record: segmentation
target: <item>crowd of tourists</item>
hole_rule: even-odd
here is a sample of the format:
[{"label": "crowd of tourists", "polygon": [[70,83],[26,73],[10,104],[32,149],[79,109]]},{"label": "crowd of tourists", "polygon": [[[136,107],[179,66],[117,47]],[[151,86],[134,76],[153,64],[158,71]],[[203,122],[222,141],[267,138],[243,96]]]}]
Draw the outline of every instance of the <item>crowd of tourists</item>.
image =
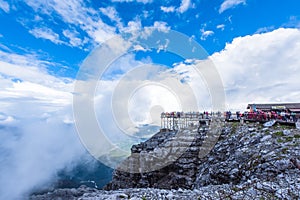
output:
[{"label": "crowd of tourists", "polygon": [[200,112],[177,112],[173,111],[175,112],[165,112],[161,113],[161,117],[172,118],[192,118],[207,119],[211,118],[213,116],[218,116],[220,117],[222,115],[221,112],[210,112],[206,111]]},{"label": "crowd of tourists", "polygon": [[[299,113],[291,112],[288,110],[278,110],[264,111],[260,110],[256,109],[258,110],[253,110],[242,112],[238,111],[234,112],[228,111],[224,113],[224,117],[228,120],[233,119],[238,120],[242,119],[260,121],[265,121],[276,120],[290,122],[295,122],[300,118],[300,114]],[[209,119],[213,116],[221,116],[220,112],[215,113],[206,111],[202,112],[165,112],[161,113],[161,117],[172,118],[194,118],[205,119]]]},{"label": "crowd of tourists", "polygon": [[297,113],[293,112],[289,112],[288,110],[274,111],[267,111],[258,110],[254,111],[246,111],[243,113],[242,113],[238,111],[234,113],[233,113],[230,111],[225,112],[225,118],[228,119],[238,119],[236,120],[242,119],[263,121],[277,120],[289,122],[295,122],[298,120],[299,116]]}]

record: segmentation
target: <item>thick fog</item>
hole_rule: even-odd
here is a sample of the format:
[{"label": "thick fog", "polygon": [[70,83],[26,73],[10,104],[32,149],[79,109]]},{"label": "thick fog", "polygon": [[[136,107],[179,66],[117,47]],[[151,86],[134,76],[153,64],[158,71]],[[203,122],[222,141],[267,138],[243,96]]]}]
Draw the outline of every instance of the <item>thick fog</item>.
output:
[{"label": "thick fog", "polygon": [[0,199],[15,199],[27,194],[35,189],[41,188],[46,185],[56,180],[58,172],[66,167],[71,168],[76,166],[85,153],[85,150],[81,144],[74,130],[74,126],[66,124],[54,118],[55,119],[34,119],[21,121],[17,122],[12,125],[5,125],[0,128],[0,138],[1,142],[0,149],[1,156],[0,179],[1,188]]}]

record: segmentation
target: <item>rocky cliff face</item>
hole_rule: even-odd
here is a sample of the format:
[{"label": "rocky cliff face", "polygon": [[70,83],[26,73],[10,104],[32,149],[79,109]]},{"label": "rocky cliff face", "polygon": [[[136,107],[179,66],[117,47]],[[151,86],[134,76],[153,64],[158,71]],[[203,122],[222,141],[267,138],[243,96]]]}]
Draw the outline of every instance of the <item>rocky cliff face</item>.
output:
[{"label": "rocky cliff face", "polygon": [[[148,187],[168,189],[176,189],[180,188],[191,189],[198,189],[204,186],[230,184],[228,185],[251,184],[257,188],[263,189],[265,184],[269,191],[275,192],[281,188],[288,188],[296,194],[299,194],[300,184],[300,170],[290,161],[300,156],[300,134],[298,130],[294,128],[281,126],[277,126],[269,128],[265,128],[260,124],[253,123],[247,124],[236,123],[228,123],[224,126],[218,142],[207,156],[203,158],[199,157],[199,152],[203,151],[203,146],[205,146],[205,137],[207,137],[207,131],[197,134],[196,130],[191,130],[184,133],[173,148],[174,149],[184,146],[187,137],[194,137],[193,142],[179,158],[169,165],[153,172],[145,173],[136,173],[132,174],[116,170],[112,182],[105,187],[105,189],[117,189],[129,187],[134,188],[144,188]],[[172,133],[162,133],[156,135],[148,141],[132,147],[132,153],[136,153],[140,154],[144,151],[153,151],[160,145],[167,145],[173,136]]]},{"label": "rocky cliff face", "polygon": [[178,132],[161,131],[145,142],[135,145],[131,149],[131,156],[120,165],[118,169],[115,170],[112,181],[103,189],[112,190],[123,188],[148,188],[146,187],[169,189],[176,189],[180,188],[191,189],[195,187],[196,180],[199,169],[199,166],[202,162],[203,153],[209,151],[214,145],[216,143],[221,132],[220,126],[223,122],[217,119],[211,125],[215,127],[209,130],[205,123],[199,131],[196,126]]},{"label": "rocky cliff face", "polygon": [[[207,156],[201,156],[212,144],[216,135],[211,138],[206,130],[199,134],[196,129],[186,130],[178,135],[172,132],[160,132],[146,142],[133,146],[131,150],[133,155],[123,162],[123,166],[115,170],[112,182],[105,187],[106,191],[89,191],[81,188],[81,194],[75,193],[79,190],[61,190],[47,195],[52,198],[58,193],[68,194],[71,199],[74,192],[75,198],[90,199],[120,198],[173,199],[189,199],[193,198],[208,199],[222,199],[226,198],[239,199],[257,199],[261,198],[274,199],[300,199],[300,133],[298,129],[281,126],[266,128],[259,124],[243,124],[230,122],[222,126],[222,132],[216,144]],[[173,161],[167,165],[159,159],[174,155]],[[147,171],[149,166],[153,167],[159,160],[156,171]],[[47,196],[34,196],[33,199],[46,199]],[[157,152],[150,155],[149,152]],[[173,153],[179,151],[178,155]],[[147,165],[142,165],[145,161]]]},{"label": "rocky cliff face", "polygon": [[278,126],[266,128],[259,124],[247,124],[231,123],[226,126],[218,142],[210,153],[202,162],[199,166],[199,171],[195,185],[195,189],[210,185],[222,185],[227,184],[231,185],[231,195],[240,194],[250,199],[258,196],[266,198],[293,199],[300,199],[300,168],[299,164],[300,148],[300,133],[297,129],[285,126]]},{"label": "rocky cliff face", "polygon": [[[177,134],[174,132],[160,132],[146,142],[136,145],[131,148],[132,155],[128,158],[129,159],[121,164],[127,166],[122,168],[123,170],[117,169],[114,173],[112,182],[107,185],[104,189],[113,190],[123,188],[145,188],[149,187],[156,188],[172,189],[185,188],[192,188],[195,182],[199,164],[200,164],[200,160],[198,159],[199,149],[203,141],[203,135],[197,133],[197,129],[193,129],[189,130],[185,130],[182,135],[178,136],[177,141],[172,141]],[[130,173],[130,166],[133,166],[139,169],[143,166],[142,162],[153,159],[151,152],[157,152],[156,158],[165,157],[173,162],[167,163],[162,160],[158,160],[147,164],[149,169],[152,167],[158,170],[146,172],[148,171],[142,172],[134,171],[134,173]],[[182,148],[184,152],[178,152]],[[174,155],[174,159],[170,158]],[[178,154],[179,158],[176,158]]]},{"label": "rocky cliff face", "polygon": [[[218,142],[210,153],[202,162],[199,166],[199,172],[197,175],[196,187],[200,187],[213,184],[215,185],[228,184],[237,184],[253,180],[273,181],[278,178],[287,177],[290,173],[299,175],[299,171],[290,160],[300,156],[300,134],[298,130],[287,127],[282,127],[278,126],[273,128],[265,128],[258,124],[245,124],[233,123],[225,128]],[[287,184],[293,183],[288,181],[287,180]]]}]

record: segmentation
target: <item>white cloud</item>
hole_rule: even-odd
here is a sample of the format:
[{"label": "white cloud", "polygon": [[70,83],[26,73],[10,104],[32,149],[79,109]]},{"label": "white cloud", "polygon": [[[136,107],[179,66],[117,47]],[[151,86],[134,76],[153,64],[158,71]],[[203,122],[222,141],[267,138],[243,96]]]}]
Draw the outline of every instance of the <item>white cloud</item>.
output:
[{"label": "white cloud", "polygon": [[244,109],[247,103],[274,102],[300,102],[300,96],[299,87],[300,83],[299,79],[300,63],[300,59],[298,55],[300,51],[300,31],[297,29],[284,29],[280,28],[271,32],[249,36],[235,38],[231,43],[227,44],[224,50],[218,53],[213,54],[211,58],[217,67],[226,88],[227,100],[229,107],[233,108]]},{"label": "white cloud", "polygon": [[65,37],[69,39],[69,45],[73,47],[82,47],[86,42],[86,41],[81,39],[78,32],[74,30],[71,30],[73,31],[66,29],[68,30],[63,30],[63,32],[62,32]]},{"label": "white cloud", "polygon": [[223,31],[225,29],[225,25],[224,24],[220,24],[216,26],[217,29],[221,29]]},{"label": "white cloud", "polygon": [[[139,36],[146,38],[153,33],[154,29],[155,30],[166,33],[171,30],[170,29],[170,28],[166,22],[160,21],[155,21],[152,26],[145,26],[143,30],[142,31],[138,31],[132,32],[133,38]],[[168,42],[166,44],[166,41],[162,42],[163,41],[158,41],[160,44],[166,47],[166,46]],[[163,49],[158,48],[161,50]]]},{"label": "white cloud", "polygon": [[110,39],[117,35],[115,35],[115,28],[110,26],[106,24],[101,21],[99,21],[96,26],[92,29],[87,31],[88,34],[92,36],[95,41],[99,43],[102,43]]},{"label": "white cloud", "polygon": [[36,22],[41,21],[44,19],[38,15],[35,15],[34,20],[34,21],[38,21]]},{"label": "white cloud", "polygon": [[15,123],[13,127],[5,125],[5,128],[0,129],[0,137],[1,141],[0,148],[2,153],[1,160],[4,161],[1,165],[0,170],[0,183],[2,186],[0,196],[1,199],[25,199],[34,188],[49,186],[53,180],[57,179],[57,173],[62,170],[67,166],[71,169],[82,159],[84,159],[85,151],[76,135],[72,126],[68,126],[62,123],[53,116],[51,121],[41,120],[33,118]]},{"label": "white cloud", "polygon": [[68,0],[64,1],[56,0],[48,0],[45,2],[37,0],[26,0],[27,5],[31,6],[36,12],[40,12],[47,15],[52,16],[54,12],[59,15],[64,22],[69,25],[72,25],[78,28],[87,33],[89,37],[93,39],[92,43],[96,42],[97,43],[101,43],[114,36],[116,28],[108,25],[104,23],[100,17],[96,13],[98,12],[92,8],[87,6],[83,0]]},{"label": "white cloud", "polygon": [[9,13],[10,9],[10,5],[5,1],[4,0],[0,0],[0,10],[1,8],[4,12]]},{"label": "white cloud", "polygon": [[[116,22],[116,26],[109,25],[103,21],[98,13],[98,11],[91,7],[83,0],[68,0],[64,1],[56,0],[47,0],[47,3],[36,0],[26,0],[27,5],[31,6],[38,14],[45,14],[51,16],[55,13],[66,23],[67,27],[72,27],[69,29],[61,30],[65,38],[49,29],[43,28],[37,28],[30,31],[35,37],[41,37],[52,41],[57,44],[61,43],[66,45],[75,46],[81,41],[87,42],[88,38],[93,47],[97,45],[97,44],[102,43],[116,36],[118,32],[128,32],[142,28],[141,19],[136,19],[127,23],[127,26],[122,24],[121,18],[118,15],[117,10],[113,7],[99,8],[103,15],[105,15],[111,19],[111,21]],[[190,6],[190,1],[185,0],[181,2],[181,6],[176,10],[179,12],[185,12]],[[152,1],[140,0],[137,2],[147,3],[151,3]],[[81,33],[79,34],[75,34],[74,29]],[[160,26],[160,29],[167,27]],[[157,22],[154,26],[159,26]],[[88,35],[83,38],[84,34]]]},{"label": "white cloud", "polygon": [[154,26],[150,28],[154,28],[160,31],[165,32],[169,31],[170,29],[170,28],[166,22],[160,21],[155,21],[153,25]]},{"label": "white cloud", "polygon": [[177,10],[179,11],[177,12],[183,13],[187,11],[191,6],[191,4],[190,0],[182,0],[180,6]]},{"label": "white cloud", "polygon": [[138,17],[137,19],[133,21],[129,21],[127,25],[127,26],[122,28],[121,31],[126,32],[133,33],[141,30],[142,28],[142,24],[140,19]]},{"label": "white cloud", "polygon": [[114,21],[115,22],[119,23],[121,22],[121,18],[119,17],[118,13],[114,7],[109,6],[109,7],[104,8],[100,8],[100,11],[105,15],[110,18],[110,20]]},{"label": "white cloud", "polygon": [[191,1],[189,0],[182,0],[180,6],[177,8],[174,7],[176,6],[168,6],[170,7],[161,6],[160,9],[164,12],[168,13],[171,12],[175,12],[175,11],[182,14],[183,13],[187,11],[190,7],[192,7]]},{"label": "white cloud", "polygon": [[293,15],[289,17],[289,21],[283,24],[281,27],[290,28],[298,28],[299,30],[300,26],[300,20],[298,16],[293,16]]},{"label": "white cloud", "polygon": [[[113,81],[103,81],[99,82],[96,93],[95,103],[98,120],[103,127],[100,127],[106,132],[110,134],[106,136],[114,140],[124,139],[124,134],[118,130],[118,126],[125,130],[127,134],[132,135],[136,134],[138,126],[145,124],[153,124],[159,118],[159,114],[151,118],[151,109],[155,106],[160,106],[164,111],[181,110],[195,110],[197,105],[192,96],[196,93],[206,97],[209,95],[205,92],[205,85],[198,79],[197,72],[191,70],[185,73],[183,68],[180,64],[173,70],[161,66],[151,65],[151,66],[132,60],[131,57],[126,57],[126,59],[121,61],[122,65],[128,66],[120,77],[121,78]],[[183,77],[188,75],[192,83],[188,84],[180,81]],[[190,85],[198,90],[193,92]],[[113,117],[113,112],[117,111]],[[120,68],[116,64],[117,69]],[[181,71],[183,75],[179,75]],[[202,100],[206,98],[201,98]],[[159,125],[159,123],[154,125]]]},{"label": "white cloud", "polygon": [[199,39],[204,40],[208,39],[206,38],[213,35],[214,33],[214,32],[210,30],[206,30],[206,31],[203,29],[199,30],[201,31],[201,38]]},{"label": "white cloud", "polygon": [[154,1],[152,0],[112,0],[112,2],[135,2],[147,4],[147,3],[151,3]]},{"label": "white cloud", "polygon": [[86,7],[83,1],[79,0],[80,1],[72,0],[61,1],[55,0],[48,0],[44,2],[43,1],[35,0],[26,0],[26,3],[30,6],[37,12],[41,12],[41,13],[50,15],[54,11],[61,16],[64,21],[72,24],[77,23],[80,25],[84,24],[84,22],[88,22],[91,18],[88,14],[95,13],[95,11]]},{"label": "white cloud", "polygon": [[73,84],[71,80],[55,77],[49,74],[46,69],[47,62],[38,59],[33,55],[19,55],[0,51],[1,62],[0,65],[0,126],[1,152],[6,152],[1,155],[4,162],[0,167],[0,183],[2,186],[0,190],[0,199],[23,199],[35,188],[51,183],[57,179],[56,174],[66,167],[73,168],[83,157],[85,151],[76,134],[75,129],[72,123],[72,109],[71,105],[72,101]]},{"label": "white cloud", "polygon": [[15,98],[16,100],[23,99],[23,102],[29,101],[43,104],[43,107],[48,107],[49,110],[58,109],[64,106],[70,105],[70,101],[72,96],[70,92],[60,91],[55,88],[52,88],[38,84],[30,82],[25,81],[23,82],[12,83],[10,87],[5,89],[0,92],[2,101],[3,100],[8,99],[14,100]]},{"label": "white cloud", "polygon": [[258,29],[255,33],[259,33],[257,34],[261,33],[265,33],[270,32],[276,29],[275,28],[274,26],[269,26],[271,27],[263,27]]},{"label": "white cloud", "polygon": [[[0,121],[1,125],[18,127],[17,133],[15,133],[16,129],[0,129],[0,136],[1,142],[0,149],[9,153],[4,158],[6,162],[0,168],[0,182],[2,186],[0,194],[0,199],[18,199],[22,196],[26,195],[35,188],[46,185],[57,178],[55,176],[58,171],[67,167],[71,168],[77,164],[82,158],[85,152],[77,137],[73,123],[72,103],[73,81],[55,77],[49,74],[43,66],[45,62],[38,60],[33,56],[25,56],[1,52],[0,75],[0,110],[1,108]],[[107,106],[106,102],[111,102],[111,95],[119,80],[108,80],[102,81],[104,89],[100,89],[95,97],[95,105],[101,107],[100,118],[104,113],[104,118],[101,118],[101,123],[104,124],[104,130],[115,133],[110,135],[114,136],[120,130],[113,127],[114,119],[108,117],[107,113],[111,113],[110,107]],[[135,61],[133,55],[127,55],[119,60],[115,65],[118,71],[123,73],[145,63],[139,61]],[[149,94],[155,94],[156,102],[161,98],[162,92],[156,92],[157,88],[154,87],[147,90],[149,92],[147,97],[139,96],[134,97],[148,100],[152,98]],[[149,101],[141,101],[136,108],[143,108],[148,105]],[[164,99],[165,104],[171,108],[170,100]],[[148,122],[150,120],[147,115],[143,122]],[[116,137],[112,139],[120,142],[120,137]],[[129,127],[135,131],[137,127]],[[133,119],[140,121],[133,115]],[[131,113],[136,113],[134,109]],[[34,175],[31,174],[34,169]]]},{"label": "white cloud", "polygon": [[169,12],[174,12],[175,11],[175,7],[173,6],[168,7],[162,6],[159,8],[164,12],[168,13]]},{"label": "white cloud", "polygon": [[29,30],[29,33],[36,37],[36,38],[40,38],[44,39],[49,40],[54,43],[56,44],[60,44],[63,43],[60,39],[58,34],[54,32],[49,28],[44,27],[42,28],[35,28],[31,30]]},{"label": "white cloud", "polygon": [[16,121],[16,119],[12,116],[8,116],[2,113],[0,113],[0,126],[5,126],[14,125]]},{"label": "white cloud", "polygon": [[[163,66],[148,67],[145,62],[136,61],[134,55],[123,55],[125,57],[117,58],[103,76],[107,79],[99,81],[95,92],[93,88],[87,88],[89,81],[76,82],[83,91],[88,91],[91,89],[96,95],[94,103],[97,119],[101,126],[102,130],[106,133],[108,138],[114,141],[123,142],[133,140],[125,136],[134,134],[140,124],[154,123],[151,113],[152,108],[159,105],[166,111],[179,110],[196,110],[197,102],[194,100],[193,95],[199,95],[201,103],[208,95],[205,90],[205,84],[201,84],[200,75],[197,76],[197,72],[190,70],[190,72],[185,72],[181,65],[177,65],[174,70]],[[96,51],[85,62],[92,63],[98,62],[103,56],[102,50],[100,55],[96,54],[101,52]],[[186,78],[193,82],[192,84],[196,91],[191,91],[191,86],[181,79]],[[97,74],[90,68],[88,71],[94,81],[93,74]],[[94,142],[101,141],[93,139],[91,147],[100,145],[94,145]],[[113,50],[109,49],[107,53],[114,54]],[[208,103],[202,106],[208,107],[211,102],[207,101]],[[119,129],[126,130],[125,134]],[[159,118],[159,115],[155,115],[156,119]],[[87,120],[89,124],[93,120]],[[107,152],[98,150],[97,152]],[[77,95],[81,97],[86,95]]]},{"label": "white cloud", "polygon": [[[285,29],[281,28],[270,32],[235,38],[232,42],[227,44],[224,50],[216,53],[209,57],[217,68],[223,82],[227,99],[227,108],[230,109],[244,111],[248,103],[289,102],[300,102],[300,93],[299,89],[300,81],[300,58],[298,55],[300,51],[300,29]],[[175,70],[180,74],[185,74],[187,78],[188,83],[192,85],[197,86],[199,79],[186,60],[186,62],[175,66]],[[208,97],[201,94],[201,90],[205,91],[206,87],[201,87],[200,91],[196,91],[194,94],[199,95],[198,99],[201,99],[201,104],[205,104],[205,109],[210,106],[207,102]],[[215,78],[211,76],[211,81]]]},{"label": "white cloud", "polygon": [[221,5],[219,9],[219,13],[221,13],[228,9],[232,8],[240,4],[246,4],[246,0],[224,0],[224,1]]},{"label": "white cloud", "polygon": [[[26,81],[47,86],[51,87],[55,87],[59,88],[60,83],[67,83],[71,80],[64,78],[59,79],[47,73],[47,67],[52,66],[53,63],[49,63],[46,61],[40,60],[34,55],[20,55],[12,53],[7,53],[0,50],[0,59],[1,57],[0,73],[8,79],[14,78],[19,79],[22,81]],[[70,87],[67,88],[70,89]]]},{"label": "white cloud", "polygon": [[[16,116],[19,118],[33,117],[38,117],[47,112],[56,112],[66,107],[71,105],[72,97],[72,82],[67,82],[63,79],[56,78],[40,70],[36,67],[20,66],[0,61],[1,89],[0,93],[1,95],[0,101],[3,103],[1,107],[1,111],[11,116]],[[33,106],[35,110],[32,110]]]},{"label": "white cloud", "polygon": [[145,26],[142,32],[140,31],[143,29],[141,21],[138,17],[135,21],[129,21],[126,27],[123,27],[121,30],[122,32],[126,32],[131,33],[133,37],[138,36],[140,36],[141,32],[143,34],[143,36],[147,36],[147,35],[151,34],[154,29],[163,32],[167,32],[171,29],[170,28],[166,22],[162,21],[155,21],[152,26]]}]

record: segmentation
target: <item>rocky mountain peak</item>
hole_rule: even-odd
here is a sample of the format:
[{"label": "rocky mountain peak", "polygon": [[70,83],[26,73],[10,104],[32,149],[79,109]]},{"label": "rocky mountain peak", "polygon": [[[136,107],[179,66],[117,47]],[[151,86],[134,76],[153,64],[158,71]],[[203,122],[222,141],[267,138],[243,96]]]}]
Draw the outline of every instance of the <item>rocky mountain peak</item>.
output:
[{"label": "rocky mountain peak", "polygon": [[[276,199],[300,199],[300,164],[299,160],[300,150],[300,131],[292,127],[276,125],[267,128],[258,123],[223,122],[220,133],[217,138],[216,144],[209,150],[207,155],[201,156],[213,143],[209,144],[216,136],[209,136],[209,129],[198,130],[194,128],[183,131],[176,137],[177,132],[161,131],[145,142],[135,145],[131,149],[131,156],[122,163],[120,167],[115,170],[112,181],[101,190],[92,192],[88,191],[80,197],[87,197],[97,197],[97,199],[106,199],[103,197],[117,197],[121,194],[122,198],[151,199],[162,199],[166,198],[177,199],[222,199],[226,198],[239,199],[255,199],[259,198]],[[146,167],[140,168],[144,162],[149,162],[154,157],[161,155],[165,158],[174,155],[169,152],[181,151],[180,156],[174,157],[174,161],[167,165],[158,167],[153,171],[147,171]],[[157,154],[150,154],[153,157],[147,157],[150,151]],[[174,144],[174,136],[178,139]],[[39,199],[37,195],[32,199]]]}]

